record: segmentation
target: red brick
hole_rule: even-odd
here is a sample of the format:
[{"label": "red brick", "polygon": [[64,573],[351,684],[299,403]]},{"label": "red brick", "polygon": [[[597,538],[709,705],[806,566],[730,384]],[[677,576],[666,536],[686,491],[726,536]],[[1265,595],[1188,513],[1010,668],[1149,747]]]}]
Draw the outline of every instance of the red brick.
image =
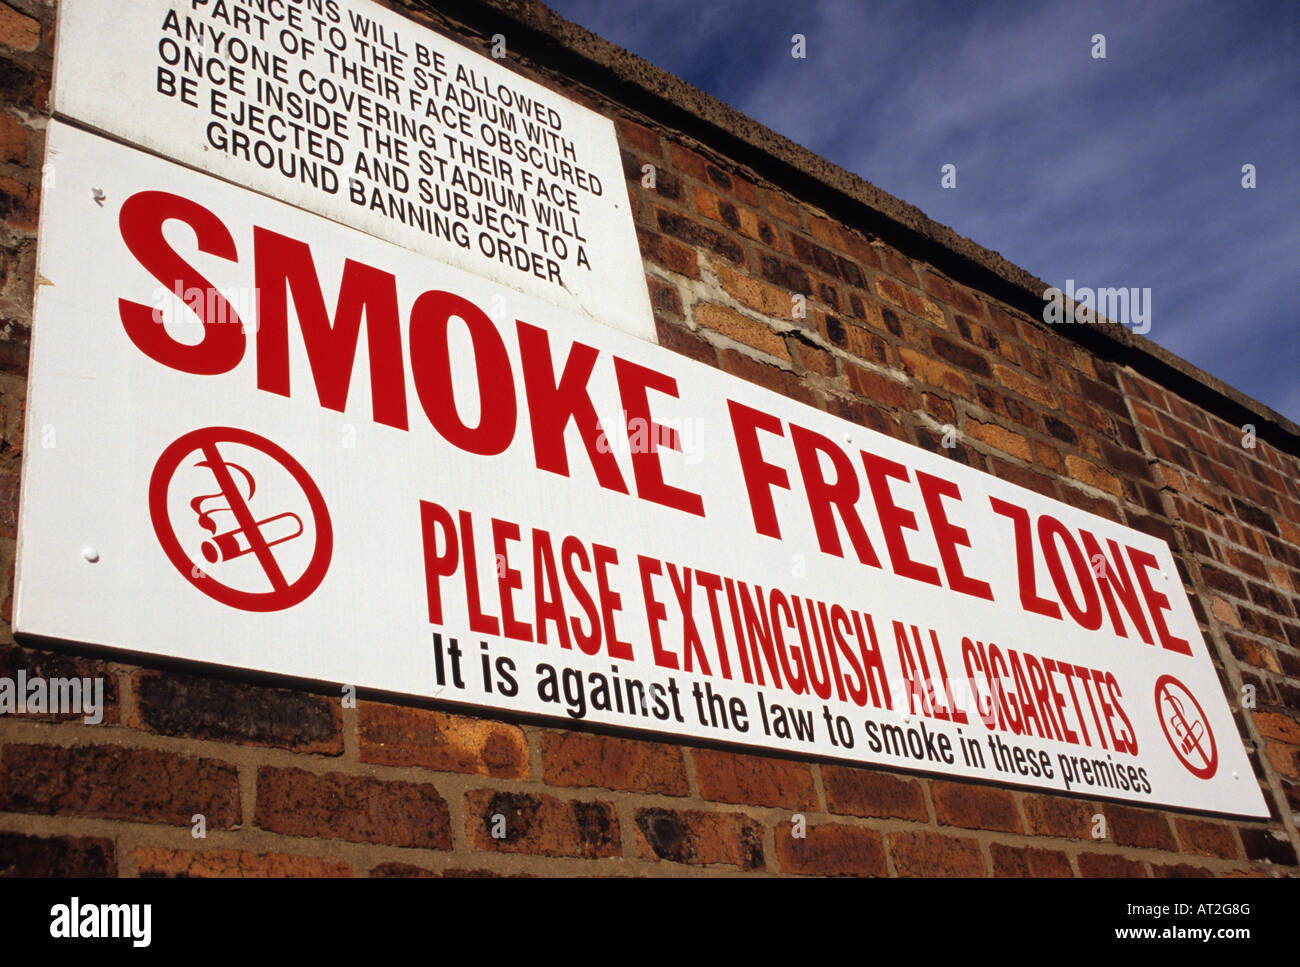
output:
[{"label": "red brick", "polygon": [[[599,801],[564,800],[545,794],[520,793],[489,789],[478,789],[466,793],[467,826],[471,844],[474,849],[591,859],[622,855],[618,820],[610,803]],[[504,837],[499,839],[492,837],[498,814],[504,818]]]},{"label": "red brick", "polygon": [[[103,716],[101,724],[117,724],[119,719],[118,677],[105,662],[57,652],[49,652],[12,645],[0,644],[0,676],[15,680],[19,670],[23,670],[29,682],[34,678],[44,679],[48,685],[54,679],[83,679],[81,688],[83,707],[85,702],[84,679],[90,679],[92,692],[90,699],[94,702],[95,679],[102,680]],[[30,721],[85,721],[85,711],[36,713],[29,709],[22,717]]]},{"label": "red brick", "polygon": [[272,878],[349,877],[353,872],[346,863],[322,858],[275,853],[259,854],[246,850],[224,849],[199,852],[158,847],[140,847],[131,852],[140,876],[197,878],[202,877]]},{"label": "red brick", "polygon": [[919,397],[917,393],[903,384],[879,374],[854,365],[849,365],[845,367],[848,372],[850,386],[854,392],[874,402],[911,411],[919,406]]},{"label": "red brick", "polygon": [[1157,878],[1212,878],[1216,875],[1207,868],[1182,863],[1173,865],[1157,864],[1152,864],[1152,875]]},{"label": "red brick", "polygon": [[724,370],[747,381],[754,383],[793,399],[812,405],[814,396],[806,384],[791,372],[763,363],[735,350],[720,350],[719,356]]},{"label": "red brick", "polygon": [[131,726],[164,735],[287,749],[300,752],[339,755],[343,753],[342,720],[339,700],[294,690],[267,688],[229,680],[141,670],[133,675],[135,706]]},{"label": "red brick", "polygon": [[[744,265],[746,260],[744,250],[731,234],[716,230],[690,217],[661,208],[656,208],[656,223],[661,231],[689,245],[704,248],[738,265]],[[3,179],[0,179],[0,188],[3,188]]]},{"label": "red brick", "polygon": [[394,766],[415,766],[428,769],[526,780],[531,775],[527,742],[522,730],[516,726],[490,720],[363,701],[359,706],[358,736],[360,757],[365,762]]},{"label": "red brick", "polygon": [[28,51],[36,50],[40,42],[40,24],[37,20],[18,11],[6,3],[0,3],[0,43],[15,50]]},{"label": "red brick", "polygon": [[1108,835],[1116,843],[1123,846],[1143,847],[1176,851],[1177,847],[1168,819],[1158,812],[1117,805],[1108,804],[1101,810],[1106,818]]},{"label": "red brick", "polygon": [[834,377],[837,372],[837,365],[835,357],[825,350],[800,341],[791,341],[792,355],[797,368],[808,374],[813,374],[828,377]]},{"label": "red brick", "polygon": [[114,877],[117,873],[113,841],[104,838],[58,836],[45,837],[0,831],[0,878],[13,877]]},{"label": "red brick", "polygon": [[936,820],[939,824],[1011,832],[1021,832],[1022,824],[1015,802],[1010,793],[991,787],[959,782],[936,781],[931,783],[931,797],[935,808]]},{"label": "red brick", "polygon": [[796,227],[803,225],[803,209],[799,204],[794,202],[786,196],[763,188],[762,194],[766,210],[775,217]]},{"label": "red brick", "polygon": [[887,869],[882,839],[879,832],[861,827],[842,825],[824,825],[806,828],[806,837],[793,836],[793,827],[788,824],[775,828],[776,849],[782,872],[788,873],[823,876],[887,876]]},{"label": "red brick", "polygon": [[1091,878],[1143,878],[1147,875],[1142,863],[1113,854],[1103,853],[1086,853],[1080,853],[1077,859],[1081,876]]},{"label": "red brick", "polygon": [[647,275],[646,279],[653,311],[667,313],[682,319],[684,314],[680,296],[677,287],[671,283],[653,276]]},{"label": "red brick", "polygon": [[241,813],[237,771],[234,765],[213,759],[193,757],[154,750],[107,746],[8,745],[0,755],[0,811],[147,821],[189,826],[194,814],[203,814],[209,829],[227,829],[240,825]]},{"label": "red brick", "polygon": [[661,146],[659,136],[652,130],[628,119],[619,117],[614,120],[618,135],[622,142],[635,147],[641,151],[657,158],[661,156]]},{"label": "red brick", "polygon": [[717,366],[718,357],[716,348],[683,326],[672,324],[656,315],[656,329],[659,345],[664,348],[712,366]]},{"label": "red brick", "polygon": [[973,440],[979,441],[1027,462],[1032,461],[1032,451],[1028,440],[1019,434],[993,423],[982,423],[972,418],[965,420],[964,433]]},{"label": "red brick", "polygon": [[689,786],[681,749],[675,745],[584,733],[548,731],[541,736],[543,779],[547,784],[574,787],[590,786],[636,792],[680,796],[689,795]]},{"label": "red brick", "polygon": [[319,775],[297,768],[262,767],[258,770],[256,796],[256,826],[281,834],[432,849],[451,849],[450,817],[446,802],[432,784],[380,780],[369,777],[332,773]]},{"label": "red brick", "polygon": [[993,843],[990,849],[995,877],[1042,878],[1070,878],[1074,875],[1065,852],[1060,851]]},{"label": "red brick", "polygon": [[1255,725],[1263,736],[1294,744],[1300,744],[1300,722],[1290,715],[1278,713],[1256,712],[1251,715]]},{"label": "red brick", "polygon": [[1093,817],[1098,811],[1093,805],[1076,800],[1050,796],[1027,796],[1022,801],[1027,831],[1034,834],[1076,839],[1092,839]]},{"label": "red brick", "polygon": [[28,154],[28,143],[30,131],[11,115],[7,113],[0,112],[0,163],[25,164]]},{"label": "red brick", "polygon": [[707,181],[705,159],[695,152],[678,144],[669,142],[670,161],[680,172],[700,181]]},{"label": "red brick", "polygon": [[691,752],[695,767],[697,785],[703,798],[721,802],[761,806],[771,806],[795,809],[817,809],[817,798],[810,765],[803,763],[716,750],[695,749]]},{"label": "red brick", "polygon": [[752,319],[724,306],[704,302],[693,307],[693,315],[697,325],[749,346],[761,352],[788,362],[790,355],[783,338],[762,322]]},{"label": "red brick", "polygon": [[828,765],[822,765],[821,772],[829,812],[871,818],[894,818],[925,822],[929,819],[921,785],[916,781],[866,769]]},{"label": "red brick", "polygon": [[[406,863],[395,862],[379,863],[370,870],[369,876],[373,878],[440,878],[441,874],[432,870]],[[484,876],[494,876],[495,874],[485,873]]]},{"label": "red brick", "polygon": [[701,811],[683,811],[653,808],[636,810],[635,819],[636,850],[639,857],[700,866],[725,865],[747,870],[764,870],[763,828],[755,819],[738,813]]},{"label": "red brick", "polygon": [[0,176],[0,219],[13,228],[32,230],[36,228],[39,202],[39,194],[32,187],[7,176]]},{"label": "red brick", "polygon": [[50,90],[51,74],[48,70],[33,69],[7,56],[0,56],[0,88],[11,105],[42,111],[46,109]]},{"label": "red brick", "polygon": [[953,837],[935,833],[919,832],[896,832],[889,835],[888,844],[897,875],[907,877],[983,877],[987,875],[985,860],[975,839]]},{"label": "red brick", "polygon": [[636,231],[642,256],[670,271],[693,278],[699,278],[698,258],[696,252],[674,241],[647,229],[638,226]]}]

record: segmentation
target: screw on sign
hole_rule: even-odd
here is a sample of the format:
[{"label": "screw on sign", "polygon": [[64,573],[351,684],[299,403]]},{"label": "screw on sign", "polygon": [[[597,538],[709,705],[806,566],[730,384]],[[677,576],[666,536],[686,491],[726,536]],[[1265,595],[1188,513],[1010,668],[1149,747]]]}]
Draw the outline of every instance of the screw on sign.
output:
[{"label": "screw on sign", "polygon": [[164,450],[153,471],[149,489],[149,507],[155,533],[169,560],[192,585],[221,603],[247,611],[266,612],[290,608],[307,598],[322,582],[332,557],[332,529],[328,511],[318,487],[300,464],[277,444],[249,431],[228,427],[207,427],[183,435]]},{"label": "screw on sign", "polygon": [[1209,779],[1216,773],[1218,763],[1216,743],[1205,712],[1186,686],[1172,676],[1164,675],[1156,681],[1155,698],[1158,715],[1167,740],[1184,766],[1194,775],[1202,779]]}]

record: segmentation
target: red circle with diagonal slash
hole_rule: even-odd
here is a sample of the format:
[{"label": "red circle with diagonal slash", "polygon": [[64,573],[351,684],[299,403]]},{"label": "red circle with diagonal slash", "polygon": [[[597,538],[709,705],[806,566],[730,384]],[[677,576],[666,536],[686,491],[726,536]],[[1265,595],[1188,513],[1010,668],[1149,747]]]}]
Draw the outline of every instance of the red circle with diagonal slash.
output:
[{"label": "red circle with diagonal slash", "polygon": [[[268,612],[290,608],[307,598],[323,580],[332,556],[332,527],[322,493],[301,465],[285,449],[250,431],[229,427],[207,427],[183,435],[164,450],[154,469],[149,488],[150,513],[156,535],[169,560],[192,585],[219,602],[247,611]],[[272,587],[270,592],[252,592],[226,586],[202,571],[184,550],[172,524],[167,507],[168,486],[184,459],[197,449],[214,465],[214,474]],[[285,468],[304,493],[312,512],[317,544],[305,570],[295,582],[287,582],[217,449],[219,443],[239,444],[259,451]]]},{"label": "red circle with diagonal slash", "polygon": [[[1155,684],[1156,711],[1166,738],[1181,762],[1192,774],[1202,779],[1210,779],[1215,773],[1218,765],[1217,748],[1207,715],[1187,687],[1171,675],[1162,675]],[[1190,702],[1196,718],[1190,720],[1185,701]],[[1189,756],[1194,748],[1199,754],[1199,764]],[[1203,725],[1203,734],[1195,734],[1196,725]]]}]

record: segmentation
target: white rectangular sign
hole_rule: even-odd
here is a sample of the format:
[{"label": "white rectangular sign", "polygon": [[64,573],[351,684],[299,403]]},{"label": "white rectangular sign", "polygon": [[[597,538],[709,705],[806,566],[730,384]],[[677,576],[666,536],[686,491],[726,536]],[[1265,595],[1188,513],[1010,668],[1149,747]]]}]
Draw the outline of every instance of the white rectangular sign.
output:
[{"label": "white rectangular sign", "polygon": [[48,134],[56,176],[43,201],[19,542],[16,632],[577,721],[1201,811],[1260,816],[1267,810],[1166,543],[816,410],[494,283],[223,182],[56,122]]},{"label": "white rectangular sign", "polygon": [[54,112],[169,157],[653,341],[655,331],[613,124],[606,118],[368,0],[246,3],[229,0],[61,0],[57,36]]}]

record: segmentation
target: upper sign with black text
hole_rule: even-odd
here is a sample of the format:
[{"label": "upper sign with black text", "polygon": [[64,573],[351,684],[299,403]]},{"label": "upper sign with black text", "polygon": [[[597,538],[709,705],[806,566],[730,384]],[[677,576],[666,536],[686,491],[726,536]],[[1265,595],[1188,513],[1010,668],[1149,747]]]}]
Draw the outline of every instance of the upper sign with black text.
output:
[{"label": "upper sign with black text", "polygon": [[1137,802],[1259,817],[1267,811],[1170,551],[1165,542],[808,407],[530,296],[150,155],[54,121],[48,147],[58,175],[44,197],[21,513],[16,632],[556,718]]},{"label": "upper sign with black text", "polygon": [[504,36],[477,53],[368,0],[275,0],[254,4],[222,0],[64,0],[59,5],[54,103],[55,114],[470,271],[654,342],[656,335],[613,125],[608,119],[509,70],[490,55],[506,53]]}]

